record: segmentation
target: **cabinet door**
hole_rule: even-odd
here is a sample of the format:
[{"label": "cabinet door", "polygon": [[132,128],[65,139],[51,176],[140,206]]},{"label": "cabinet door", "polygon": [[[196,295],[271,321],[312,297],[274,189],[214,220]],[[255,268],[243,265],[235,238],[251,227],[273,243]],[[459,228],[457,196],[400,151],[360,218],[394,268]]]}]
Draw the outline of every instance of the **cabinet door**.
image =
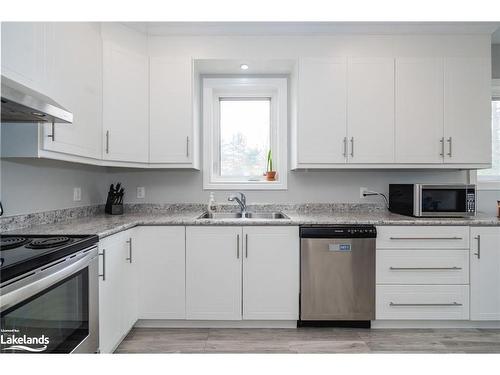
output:
[{"label": "cabinet door", "polygon": [[185,319],[185,227],[146,226],[137,228],[137,232],[134,248],[134,258],[138,268],[137,278],[139,319]]},{"label": "cabinet door", "polygon": [[148,57],[120,47],[109,41],[103,41],[103,157],[107,160],[137,162],[148,162],[148,145],[149,141],[148,126],[149,107],[148,102],[149,93],[148,86]]},{"label": "cabinet door", "polygon": [[500,320],[500,227],[471,227],[470,240],[471,238],[470,255],[470,277],[471,299],[471,320]]},{"label": "cabinet door", "polygon": [[444,64],[444,130],[446,146],[444,163],[491,163],[491,61],[484,58],[446,58]]},{"label": "cabinet door", "polygon": [[26,22],[2,22],[1,27],[1,74],[9,78],[33,89],[44,92],[44,61],[43,57],[44,37],[44,25],[40,23]]},{"label": "cabinet door", "polygon": [[[55,124],[53,130],[51,124],[44,124],[44,134],[42,147],[46,150],[97,159],[101,158],[102,145],[101,141],[102,127],[102,44],[99,24],[87,22],[75,22],[73,23],[51,23],[46,26],[46,59],[48,82],[48,90],[51,98],[73,113],[74,119],[72,124]],[[53,138],[48,136],[54,134]]]},{"label": "cabinet door", "polygon": [[443,60],[438,58],[397,58],[396,62],[395,101],[395,157],[397,163],[443,163],[442,149],[443,126]]},{"label": "cabinet door", "polygon": [[243,284],[243,319],[256,320],[260,319],[269,320],[298,320],[299,296],[299,231],[297,227],[256,227],[244,227]]},{"label": "cabinet door", "polygon": [[186,227],[186,319],[241,320],[242,250],[242,227],[200,227]]},{"label": "cabinet door", "polygon": [[191,59],[172,59],[151,57],[150,62],[150,163],[190,163],[193,159],[193,142],[192,67]]},{"label": "cabinet door", "polygon": [[326,60],[312,59],[301,59],[299,69],[298,101],[297,158],[298,164],[330,164],[345,163],[346,112],[346,89],[347,67],[345,59],[330,59]]},{"label": "cabinet door", "polygon": [[100,240],[99,247],[99,265],[101,277],[99,279],[99,345],[101,353],[112,353],[120,341],[123,333],[122,302],[123,293],[121,284],[123,275],[123,262],[124,244],[123,238],[120,234]]},{"label": "cabinet door", "polygon": [[137,262],[134,255],[138,251],[135,239],[135,229],[131,229],[123,233],[123,245],[120,247],[122,255],[121,260],[122,267],[121,290],[122,296],[121,307],[123,315],[123,319],[121,332],[123,337],[127,334],[136,322],[138,318],[138,302],[137,273]]},{"label": "cabinet door", "polygon": [[394,58],[351,58],[348,63],[348,101],[347,108],[349,147],[349,162],[366,164],[389,163],[394,163]]}]

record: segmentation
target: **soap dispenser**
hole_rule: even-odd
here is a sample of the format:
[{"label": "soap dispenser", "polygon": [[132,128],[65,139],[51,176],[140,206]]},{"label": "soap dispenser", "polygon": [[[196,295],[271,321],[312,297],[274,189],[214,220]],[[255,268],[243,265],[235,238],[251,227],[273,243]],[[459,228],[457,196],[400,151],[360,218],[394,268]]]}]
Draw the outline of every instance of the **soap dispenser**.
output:
[{"label": "soap dispenser", "polygon": [[209,196],[209,199],[207,208],[208,212],[212,213],[216,211],[216,204],[215,197],[213,192],[211,192]]}]

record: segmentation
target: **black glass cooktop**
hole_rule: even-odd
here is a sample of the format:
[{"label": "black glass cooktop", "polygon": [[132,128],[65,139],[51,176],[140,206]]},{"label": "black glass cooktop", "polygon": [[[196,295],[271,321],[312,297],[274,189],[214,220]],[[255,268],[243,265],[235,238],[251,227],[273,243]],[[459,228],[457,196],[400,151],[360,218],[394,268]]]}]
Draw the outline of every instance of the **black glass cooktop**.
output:
[{"label": "black glass cooktop", "polygon": [[98,242],[98,237],[95,235],[0,235],[0,282],[2,283],[30,271],[91,246]]}]

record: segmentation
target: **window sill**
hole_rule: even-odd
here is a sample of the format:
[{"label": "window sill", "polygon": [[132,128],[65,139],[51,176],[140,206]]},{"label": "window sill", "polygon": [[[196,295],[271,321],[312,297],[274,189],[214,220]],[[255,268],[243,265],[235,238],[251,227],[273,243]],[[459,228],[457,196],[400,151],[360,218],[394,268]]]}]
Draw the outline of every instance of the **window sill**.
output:
[{"label": "window sill", "polygon": [[286,181],[255,181],[233,182],[205,182],[203,186],[204,190],[287,190],[287,185]]}]

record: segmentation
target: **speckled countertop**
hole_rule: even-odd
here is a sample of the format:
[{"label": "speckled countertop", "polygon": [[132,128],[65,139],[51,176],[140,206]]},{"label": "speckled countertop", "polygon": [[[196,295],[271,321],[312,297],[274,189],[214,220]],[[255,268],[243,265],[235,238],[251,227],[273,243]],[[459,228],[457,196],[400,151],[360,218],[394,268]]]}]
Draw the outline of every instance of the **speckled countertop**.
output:
[{"label": "speckled countertop", "polygon": [[479,214],[473,218],[414,218],[391,213],[383,209],[371,207],[364,209],[358,206],[351,210],[343,205],[342,209],[329,207],[289,206],[256,206],[250,209],[256,211],[260,210],[267,211],[273,209],[282,211],[290,218],[286,219],[202,219],[198,218],[204,211],[201,205],[164,210],[160,209],[141,210],[117,216],[112,216],[99,213],[85,217],[72,218],[51,223],[30,226],[13,230],[5,230],[2,234],[96,234],[101,238],[141,225],[219,225],[223,226],[246,225],[312,225],[361,224],[384,225],[443,225],[500,226],[500,218]]}]

